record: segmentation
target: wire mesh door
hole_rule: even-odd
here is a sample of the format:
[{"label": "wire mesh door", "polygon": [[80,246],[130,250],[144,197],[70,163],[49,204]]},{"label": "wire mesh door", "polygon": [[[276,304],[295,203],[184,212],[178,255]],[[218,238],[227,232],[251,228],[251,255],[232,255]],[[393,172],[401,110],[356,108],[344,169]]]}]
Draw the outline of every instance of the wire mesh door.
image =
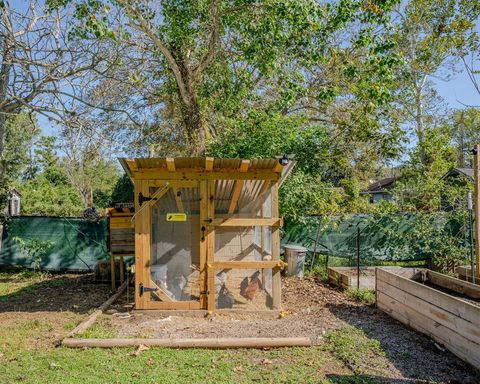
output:
[{"label": "wire mesh door", "polygon": [[151,247],[149,268],[150,274],[149,307],[154,308],[177,309],[200,309],[200,281],[199,244],[200,240],[199,221],[199,190],[198,186],[172,187],[152,205],[151,218]]}]

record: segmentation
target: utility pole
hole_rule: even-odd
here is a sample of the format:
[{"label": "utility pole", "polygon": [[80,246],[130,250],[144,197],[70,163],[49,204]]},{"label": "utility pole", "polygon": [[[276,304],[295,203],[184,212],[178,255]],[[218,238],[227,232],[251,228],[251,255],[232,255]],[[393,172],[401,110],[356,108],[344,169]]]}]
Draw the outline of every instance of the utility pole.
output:
[{"label": "utility pole", "polygon": [[479,158],[480,150],[480,146],[478,143],[473,150],[474,160],[474,212],[475,234],[475,253],[476,261],[475,265],[476,275],[477,280],[480,280],[480,163]]}]

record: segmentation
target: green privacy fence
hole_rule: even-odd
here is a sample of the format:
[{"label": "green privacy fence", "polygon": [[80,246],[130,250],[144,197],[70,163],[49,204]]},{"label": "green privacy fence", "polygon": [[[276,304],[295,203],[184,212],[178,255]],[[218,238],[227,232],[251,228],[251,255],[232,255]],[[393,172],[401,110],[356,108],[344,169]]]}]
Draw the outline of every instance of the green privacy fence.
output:
[{"label": "green privacy fence", "polygon": [[468,217],[465,212],[439,212],[435,214],[390,214],[376,217],[367,215],[353,215],[342,217],[309,217],[305,219],[305,223],[287,223],[283,229],[282,244],[295,244],[302,245],[313,253],[317,242],[316,249],[317,253],[335,257],[355,259],[359,253],[363,264],[391,261],[418,261],[444,257],[453,257],[457,260],[468,260],[470,250]]},{"label": "green privacy fence", "polygon": [[3,230],[0,254],[0,265],[31,266],[31,261],[22,249],[17,238],[24,240],[35,239],[52,242],[52,245],[42,258],[41,263],[42,269],[55,270],[87,271],[93,269],[97,261],[108,257],[107,244],[107,220],[103,219],[97,222],[93,222],[78,218],[42,217],[21,216],[11,218]]},{"label": "green privacy fence", "polygon": [[[349,260],[355,260],[359,251],[362,265],[393,261],[414,261],[429,260],[436,257],[450,258],[455,262],[468,263],[470,249],[468,215],[456,212],[442,212],[431,215],[390,214],[377,217],[365,215],[352,215],[341,217],[307,217],[304,223],[287,223],[282,230],[282,244],[299,244],[305,246],[312,253],[317,242],[316,253]],[[3,231],[0,253],[0,265],[8,265],[31,266],[31,260],[22,252],[19,242],[14,238],[53,241],[53,245],[41,260],[41,268],[51,270],[70,270],[87,271],[93,269],[97,261],[108,257],[107,242],[107,220],[103,219],[98,222],[93,222],[78,218],[41,217],[22,216],[12,218]]]}]

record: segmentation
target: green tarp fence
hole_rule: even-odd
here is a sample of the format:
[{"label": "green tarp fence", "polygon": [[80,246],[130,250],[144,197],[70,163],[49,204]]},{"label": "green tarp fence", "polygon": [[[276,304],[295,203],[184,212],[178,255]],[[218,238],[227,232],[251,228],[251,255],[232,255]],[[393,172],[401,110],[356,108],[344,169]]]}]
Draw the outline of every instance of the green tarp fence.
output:
[{"label": "green tarp fence", "polygon": [[[359,241],[360,247],[360,257],[362,261],[405,261],[426,260],[430,258],[431,253],[427,253],[429,248],[417,240],[414,231],[422,230],[425,217],[412,214],[393,214],[381,217],[377,217],[366,215],[352,215],[344,217],[309,217],[305,219],[305,223],[287,223],[283,229],[281,244],[295,244],[305,246],[310,252],[314,251],[316,239],[318,234],[317,253],[342,258],[357,258],[357,243],[358,229],[360,229]],[[469,251],[468,232],[468,223],[452,220],[449,213],[435,215],[433,220],[428,221],[427,225],[439,228],[438,233],[445,233],[458,238],[458,242],[466,257]]]},{"label": "green tarp fence", "polygon": [[17,266],[30,266],[32,261],[22,251],[16,237],[26,240],[31,239],[48,240],[54,243],[41,260],[42,269],[60,271],[92,271],[97,261],[108,257],[107,244],[107,219],[102,219],[96,223],[79,218],[18,216],[20,217],[12,217],[4,227],[1,240],[0,265]]},{"label": "green tarp fence", "polygon": [[[421,230],[422,216],[410,214],[393,214],[380,217],[364,215],[353,215],[341,217],[306,217],[304,223],[287,223],[282,230],[282,244],[301,244],[313,252],[318,233],[317,252],[329,256],[352,259],[356,258],[357,250],[357,232],[360,228],[360,255],[362,262],[389,261],[403,261],[426,260],[431,256],[424,250],[429,248],[415,239],[414,232]],[[108,257],[107,244],[107,220],[103,219],[98,222],[93,222],[78,218],[41,217],[22,216],[11,218],[3,231],[0,255],[0,265],[8,265],[31,266],[31,260],[24,254],[15,238],[48,240],[54,242],[53,246],[42,259],[42,268],[49,270],[72,270],[85,271],[93,269],[97,261]],[[440,228],[440,241],[443,234],[451,234],[458,237],[459,250],[468,258],[469,247],[468,240],[468,224],[452,219],[448,213],[440,213],[426,224]]]}]

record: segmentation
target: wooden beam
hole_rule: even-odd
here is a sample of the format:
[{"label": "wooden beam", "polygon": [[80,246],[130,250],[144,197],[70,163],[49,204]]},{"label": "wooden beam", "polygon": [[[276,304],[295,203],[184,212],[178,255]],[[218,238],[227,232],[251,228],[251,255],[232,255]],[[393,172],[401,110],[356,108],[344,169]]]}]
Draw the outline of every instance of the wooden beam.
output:
[{"label": "wooden beam", "polygon": [[243,160],[242,159],[241,164],[239,168],[240,172],[247,172],[249,168],[250,164],[250,160]]},{"label": "wooden beam", "polygon": [[156,296],[163,302],[174,302],[177,300],[172,299],[165,291],[152,280],[150,278],[150,288],[155,288],[158,290],[156,291],[152,291],[152,293]]},{"label": "wooden beam", "polygon": [[178,211],[181,213],[183,213],[185,212],[181,195],[181,193],[180,189],[174,188],[172,188],[172,190],[174,194]]},{"label": "wooden beam", "polygon": [[285,166],[281,165],[278,161],[277,163],[273,169],[271,170],[274,172],[279,172],[281,173],[284,167]]},{"label": "wooden beam", "polygon": [[212,171],[213,169],[214,162],[214,158],[212,157],[206,157],[205,160],[205,170],[208,171]]},{"label": "wooden beam", "polygon": [[476,144],[474,151],[474,212],[475,234],[475,255],[476,259],[475,266],[475,274],[477,278],[480,278],[480,162],[479,158],[480,154],[480,145]]},{"label": "wooden beam", "polygon": [[173,158],[166,158],[166,163],[168,171],[169,172],[175,172],[176,170],[175,163],[175,159]]},{"label": "wooden beam", "polygon": [[205,294],[200,294],[200,307],[203,309],[207,309],[207,253],[206,226],[205,224],[208,219],[208,188],[207,181],[201,181],[199,188],[200,201],[199,224],[198,230],[200,234],[199,257],[200,275],[199,279],[200,289]]},{"label": "wooden beam", "polygon": [[171,187],[176,188],[198,188],[199,184],[199,181],[195,180],[149,180],[149,186],[152,187],[160,187],[165,186],[167,182]]},{"label": "wooden beam", "polygon": [[228,171],[224,170],[220,170],[208,172],[204,170],[196,170],[192,169],[184,170],[177,170],[174,172],[169,172],[164,169],[150,169],[134,172],[133,178],[139,180],[208,180],[266,180],[277,181],[280,179],[280,175],[269,170],[260,169],[258,170],[252,170],[245,172],[240,172],[237,170]]},{"label": "wooden beam", "polygon": [[99,315],[109,308],[127,288],[128,284],[128,281],[125,281],[119,288],[117,292],[113,295],[106,301],[95,311],[89,316],[74,328],[67,336],[67,338],[70,338],[77,334],[79,334],[83,332],[91,326],[95,322]]},{"label": "wooden beam", "polygon": [[283,261],[279,260],[263,260],[261,261],[224,261],[208,263],[208,268],[216,270],[223,269],[263,269],[282,268],[286,265]]},{"label": "wooden beam", "polygon": [[240,195],[242,189],[244,184],[244,180],[236,180],[234,189],[230,203],[228,213],[232,215],[235,211]]},{"label": "wooden beam", "polygon": [[[215,310],[215,275],[214,271],[207,271],[207,290],[208,294],[207,303],[207,308],[210,312]],[[215,231],[213,227],[207,227],[206,233],[207,247],[207,263],[213,263],[215,259]],[[215,202],[214,198],[215,194],[215,181],[208,181],[208,201],[207,206],[208,220],[215,220]]]},{"label": "wooden beam", "polygon": [[67,338],[62,341],[63,346],[74,348],[86,348],[90,347],[99,348],[130,347],[137,347],[141,345],[150,347],[179,348],[211,348],[220,349],[243,348],[269,348],[292,347],[308,347],[313,345],[312,341],[307,337],[260,338],[259,337],[245,338],[202,338],[174,339],[170,338],[158,339],[125,338],[121,339],[83,339]]},{"label": "wooden beam", "polygon": [[281,227],[283,224],[283,220],[277,217],[275,218],[224,218],[214,219],[210,225],[215,226],[238,226],[242,227],[257,226],[264,226]]},{"label": "wooden beam", "polygon": [[[244,180],[237,180],[234,189],[229,207],[228,213],[231,214],[236,210],[236,208],[240,194],[244,185]],[[242,160],[239,169],[240,173],[245,173],[247,172],[250,165],[250,160]]]},{"label": "wooden beam", "polygon": [[[281,310],[281,278],[280,269],[274,269],[272,273],[272,305],[273,309]],[[280,227],[273,227],[271,235],[272,261],[276,261],[280,260]],[[279,218],[278,184],[274,184],[272,187],[272,194],[271,198],[272,202],[272,218]]]}]

